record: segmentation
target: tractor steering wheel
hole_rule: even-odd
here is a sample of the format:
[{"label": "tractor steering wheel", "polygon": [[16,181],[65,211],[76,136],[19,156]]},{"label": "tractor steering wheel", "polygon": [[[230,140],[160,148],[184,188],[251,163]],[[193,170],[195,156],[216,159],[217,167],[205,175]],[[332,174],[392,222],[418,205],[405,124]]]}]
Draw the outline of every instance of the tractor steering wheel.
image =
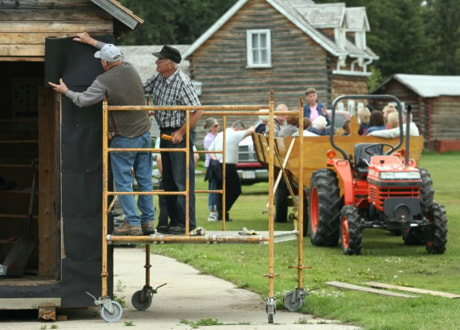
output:
[{"label": "tractor steering wheel", "polygon": [[367,155],[374,156],[376,155],[375,150],[370,150],[376,147],[381,147],[382,152],[385,146],[390,147],[389,151],[383,154],[387,155],[391,154],[394,150],[394,146],[390,144],[386,143],[378,143],[369,146],[364,149],[364,151]]}]

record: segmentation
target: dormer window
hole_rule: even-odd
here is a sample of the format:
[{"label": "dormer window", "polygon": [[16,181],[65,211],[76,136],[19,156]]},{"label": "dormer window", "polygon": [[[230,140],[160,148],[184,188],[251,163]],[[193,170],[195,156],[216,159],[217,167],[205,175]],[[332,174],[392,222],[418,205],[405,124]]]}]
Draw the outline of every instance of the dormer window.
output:
[{"label": "dormer window", "polygon": [[271,33],[269,29],[265,29],[261,30],[247,30],[247,66],[251,68],[264,68],[271,67]]}]

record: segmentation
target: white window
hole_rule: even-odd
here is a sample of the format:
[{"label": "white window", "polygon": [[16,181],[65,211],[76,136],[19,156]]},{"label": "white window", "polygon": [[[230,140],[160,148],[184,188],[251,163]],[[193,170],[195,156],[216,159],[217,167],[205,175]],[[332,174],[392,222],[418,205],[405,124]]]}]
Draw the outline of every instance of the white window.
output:
[{"label": "white window", "polygon": [[262,68],[271,67],[271,35],[270,30],[264,30],[247,30],[247,63],[248,67],[257,68]]}]

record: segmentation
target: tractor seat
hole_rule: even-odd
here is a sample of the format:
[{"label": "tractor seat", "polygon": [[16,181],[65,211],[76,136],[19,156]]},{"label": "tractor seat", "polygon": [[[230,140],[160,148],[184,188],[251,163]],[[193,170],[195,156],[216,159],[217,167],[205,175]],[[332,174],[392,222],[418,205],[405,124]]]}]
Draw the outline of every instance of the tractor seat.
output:
[{"label": "tractor seat", "polygon": [[[378,144],[365,143],[355,144],[355,167],[359,175],[366,175],[368,172],[368,168],[370,164],[370,158],[374,155],[383,155],[383,146]],[[368,148],[368,152],[372,153],[372,156],[364,151]]]}]

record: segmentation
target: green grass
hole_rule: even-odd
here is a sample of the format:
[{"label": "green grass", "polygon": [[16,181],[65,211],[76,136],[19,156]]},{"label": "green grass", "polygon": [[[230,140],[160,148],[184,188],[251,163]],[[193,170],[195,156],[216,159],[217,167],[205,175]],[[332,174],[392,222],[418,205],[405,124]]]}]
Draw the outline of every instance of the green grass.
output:
[{"label": "green grass", "polygon": [[[460,252],[460,243],[457,238],[460,234],[460,212],[459,175],[460,153],[439,154],[426,152],[422,157],[420,166],[429,170],[433,179],[435,191],[435,199],[446,206],[449,223],[447,251],[442,255],[428,255],[423,246],[405,246],[400,236],[392,236],[384,231],[368,229],[363,232],[363,248],[361,256],[344,256],[339,248],[322,248],[312,246],[309,239],[305,239],[303,247],[304,265],[313,267],[303,272],[303,286],[309,293],[300,311],[319,317],[331,318],[370,329],[460,329],[459,300],[423,295],[413,299],[396,298],[355,291],[339,290],[324,284],[328,281],[340,281],[360,285],[367,280],[460,294],[459,282],[460,266],[458,259]],[[166,244],[152,246],[152,252],[170,256],[195,267],[204,273],[211,274],[231,281],[239,287],[250,289],[265,298],[268,294],[268,279],[262,275],[268,274],[268,245],[225,244],[205,245]],[[231,217],[236,220],[227,224],[227,230],[239,230],[244,226],[249,229],[262,230],[267,229],[267,215],[263,214],[267,201],[267,183],[243,187],[243,192],[231,212]],[[275,295],[278,309],[282,309],[284,294],[297,288],[297,271],[288,267],[297,264],[297,240],[275,244],[275,273],[280,275],[275,280]],[[198,225],[210,230],[220,229],[220,224],[207,222],[206,194],[197,194]],[[275,225],[276,230],[292,229],[292,223]],[[205,182],[197,176],[197,189],[205,189]]]}]

